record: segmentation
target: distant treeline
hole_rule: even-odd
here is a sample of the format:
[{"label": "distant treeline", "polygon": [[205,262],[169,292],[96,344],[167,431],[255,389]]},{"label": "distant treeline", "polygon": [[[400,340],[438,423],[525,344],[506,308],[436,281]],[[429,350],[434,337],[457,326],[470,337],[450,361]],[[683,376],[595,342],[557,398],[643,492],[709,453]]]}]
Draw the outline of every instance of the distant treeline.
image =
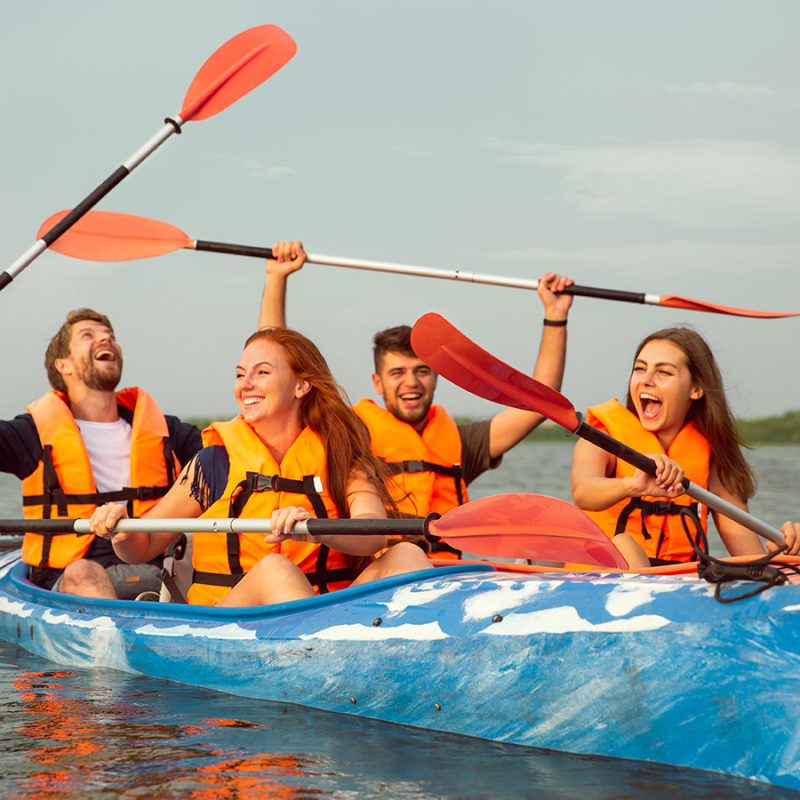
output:
[{"label": "distant treeline", "polygon": [[[777,416],[754,419],[741,419],[736,422],[746,442],[753,446],[762,445],[800,444],[800,410],[786,412],[782,416]],[[552,423],[546,422],[537,428],[528,438],[537,441],[550,441],[569,442],[570,438],[563,429]],[[211,422],[213,418],[196,418],[186,420],[198,426],[201,430]],[[466,422],[471,420],[464,418],[459,418],[458,422]]]}]

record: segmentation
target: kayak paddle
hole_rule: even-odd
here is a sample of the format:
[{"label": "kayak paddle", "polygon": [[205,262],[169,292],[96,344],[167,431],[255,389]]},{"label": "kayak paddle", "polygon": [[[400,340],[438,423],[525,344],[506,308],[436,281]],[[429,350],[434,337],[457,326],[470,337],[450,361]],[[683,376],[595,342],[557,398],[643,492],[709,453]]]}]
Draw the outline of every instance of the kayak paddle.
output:
[{"label": "kayak paddle", "polygon": [[[573,504],[560,499],[532,494],[506,494],[479,499],[455,508],[441,516],[431,515],[425,519],[311,519],[294,526],[297,533],[364,535],[420,536],[432,543],[443,542],[454,548],[483,556],[591,564],[610,568],[627,569],[627,564],[620,553],[598,526]],[[122,519],[114,529],[121,532],[209,532],[268,533],[272,527],[270,519],[222,518],[143,519]],[[0,533],[90,533],[87,519],[12,520],[0,520]]]},{"label": "kayak paddle", "polygon": [[272,25],[262,25],[243,31],[220,46],[204,63],[187,90],[181,110],[174,116],[166,118],[162,128],[56,224],[41,232],[37,241],[0,275],[0,289],[4,288],[24,269],[28,266],[173,134],[182,132],[182,127],[186,122],[206,119],[222,111],[263,82],[289,61],[296,53],[296,45],[293,39],[281,29]]},{"label": "kayak paddle", "polygon": [[[51,248],[57,252],[80,259],[109,262],[134,260],[164,255],[183,248],[202,251],[259,258],[272,258],[271,248],[197,240],[192,239],[180,229],[166,222],[138,216],[113,212],[96,211],[88,214]],[[510,278],[457,270],[447,270],[308,253],[307,262],[313,264],[454,280],[532,290],[537,290],[538,280]],[[573,285],[564,289],[565,293],[581,296],[757,318],[779,318],[800,316],[800,312],[777,312],[742,309],[674,295],[656,295]],[[60,211],[41,224],[40,235],[72,212]]]},{"label": "kayak paddle", "polygon": [[[656,475],[656,465],[653,460],[583,421],[570,401],[558,392],[510,366],[474,343],[444,318],[433,312],[422,316],[414,325],[411,336],[412,346],[417,355],[438,373],[450,381],[471,393],[496,403],[542,414],[570,432],[590,442],[652,476]],[[784,544],[783,534],[778,530],[710,492],[684,478],[683,483],[686,493],[708,507],[748,528],[763,537],[780,546]]]}]

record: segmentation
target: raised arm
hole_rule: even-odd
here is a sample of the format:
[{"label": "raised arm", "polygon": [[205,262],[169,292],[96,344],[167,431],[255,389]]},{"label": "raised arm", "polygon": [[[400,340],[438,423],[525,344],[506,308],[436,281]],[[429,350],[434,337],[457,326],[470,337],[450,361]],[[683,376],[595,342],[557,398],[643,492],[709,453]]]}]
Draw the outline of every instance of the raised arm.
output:
[{"label": "raised arm", "polygon": [[[546,273],[539,281],[538,294],[544,308],[544,320],[538,356],[533,376],[537,380],[557,390],[561,388],[565,366],[567,335],[566,324],[573,297],[559,292],[573,283],[572,279],[553,273]],[[490,457],[496,458],[504,454],[524,438],[545,419],[541,414],[507,407],[490,421]]]},{"label": "raised arm", "polygon": [[289,275],[301,269],[307,258],[301,241],[279,241],[272,247],[274,258],[266,260],[265,280],[260,304],[258,325],[259,329],[267,327],[286,327],[286,288]]}]

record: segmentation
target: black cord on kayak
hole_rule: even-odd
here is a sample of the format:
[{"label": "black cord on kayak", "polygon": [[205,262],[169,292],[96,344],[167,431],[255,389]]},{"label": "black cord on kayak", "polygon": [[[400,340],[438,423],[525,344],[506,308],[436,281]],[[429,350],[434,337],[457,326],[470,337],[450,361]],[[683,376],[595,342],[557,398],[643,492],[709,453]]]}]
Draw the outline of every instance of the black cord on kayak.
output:
[{"label": "black cord on kayak", "polygon": [[[775,558],[787,549],[785,545],[777,548],[758,558],[746,562],[732,563],[718,559],[710,555],[707,536],[696,515],[689,507],[680,512],[681,523],[698,560],[698,576],[715,585],[715,599],[722,603],[736,602],[756,595],[774,586],[787,584],[790,574],[800,575],[800,569],[795,565],[773,563]],[[734,595],[723,596],[722,591],[723,584],[734,581],[754,581],[762,584],[752,590]],[[695,529],[695,536],[691,533],[689,520]]]}]

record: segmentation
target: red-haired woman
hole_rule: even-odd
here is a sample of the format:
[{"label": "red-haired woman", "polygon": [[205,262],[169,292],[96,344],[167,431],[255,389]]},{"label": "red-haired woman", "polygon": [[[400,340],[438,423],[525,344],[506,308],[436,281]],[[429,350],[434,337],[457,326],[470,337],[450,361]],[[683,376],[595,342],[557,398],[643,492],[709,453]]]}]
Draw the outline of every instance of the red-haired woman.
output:
[{"label": "red-haired woman", "polygon": [[[572,493],[576,504],[587,512],[617,544],[633,566],[692,561],[695,557],[684,530],[683,516],[689,508],[697,515],[704,530],[707,526],[707,510],[701,509],[684,494],[681,481],[684,477],[744,510],[755,491],[755,479],[741,451],[742,442],[729,406],[719,368],[707,343],[698,333],[683,326],[656,331],[645,338],[635,352],[625,407],[615,400],[588,409],[586,421],[637,450],[646,452],[657,462],[657,476],[649,476],[586,441],[579,441],[573,454]],[[759,536],[741,525],[714,512],[714,523],[730,555],[760,555],[764,552]],[[790,554],[800,551],[800,540],[788,526],[784,529]]]},{"label": "red-haired woman", "polygon": [[[363,561],[387,545],[384,535],[338,535],[314,536],[293,534],[294,523],[314,517],[384,518],[391,500],[385,488],[382,464],[372,455],[366,429],[347,404],[321,353],[311,341],[294,330],[273,328],[258,331],[248,338],[236,369],[234,392],[241,413],[230,421],[212,424],[204,433],[204,448],[188,466],[171,490],[146,516],[159,517],[272,517],[272,534],[194,534],[194,579],[187,598],[190,603],[238,606],[282,602],[313,595],[312,582],[323,591],[431,566],[421,549],[410,543],[398,543],[358,573],[354,560]],[[106,505],[96,510],[91,519],[92,532],[111,538],[117,553],[124,560],[139,564],[164,551],[178,534],[110,534],[116,522],[127,514],[121,505]]]}]

